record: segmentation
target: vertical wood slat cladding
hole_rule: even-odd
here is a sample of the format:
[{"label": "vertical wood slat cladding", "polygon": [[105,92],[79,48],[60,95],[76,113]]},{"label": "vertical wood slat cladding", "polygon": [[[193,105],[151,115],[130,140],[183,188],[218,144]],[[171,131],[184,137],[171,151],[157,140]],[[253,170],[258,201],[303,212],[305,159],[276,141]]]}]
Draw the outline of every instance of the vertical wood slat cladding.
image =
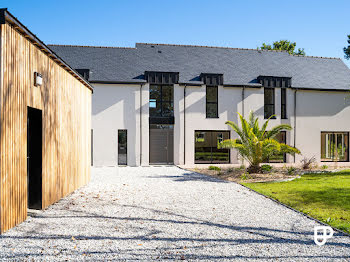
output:
[{"label": "vertical wood slat cladding", "polygon": [[[42,166],[42,208],[45,208],[76,189],[84,185],[90,180],[91,118],[91,91],[24,37],[8,24],[1,24],[1,30],[0,101],[0,206],[0,232],[4,232],[26,219],[27,215],[27,105],[42,110],[43,131]],[[40,87],[34,87],[34,72],[42,73],[43,83]]]}]

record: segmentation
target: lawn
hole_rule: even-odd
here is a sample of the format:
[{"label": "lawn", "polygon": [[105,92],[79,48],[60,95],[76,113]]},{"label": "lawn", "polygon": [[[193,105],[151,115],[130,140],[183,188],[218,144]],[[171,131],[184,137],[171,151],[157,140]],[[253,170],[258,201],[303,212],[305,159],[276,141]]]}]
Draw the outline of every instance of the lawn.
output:
[{"label": "lawn", "polygon": [[346,170],[334,173],[318,174],[304,174],[301,178],[286,182],[246,183],[242,183],[246,186],[254,190],[279,201],[308,215],[326,223],[334,227],[350,233],[350,170]]}]

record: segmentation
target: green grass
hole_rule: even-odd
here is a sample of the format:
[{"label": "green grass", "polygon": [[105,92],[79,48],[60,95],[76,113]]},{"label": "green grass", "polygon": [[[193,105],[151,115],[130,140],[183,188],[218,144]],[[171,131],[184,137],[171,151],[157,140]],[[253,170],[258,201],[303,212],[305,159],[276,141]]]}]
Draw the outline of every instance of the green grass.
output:
[{"label": "green grass", "polygon": [[279,201],[308,215],[326,223],[334,227],[350,233],[350,170],[346,170],[341,172],[321,174],[304,174],[301,178],[286,182],[266,183],[241,183],[254,190]]}]

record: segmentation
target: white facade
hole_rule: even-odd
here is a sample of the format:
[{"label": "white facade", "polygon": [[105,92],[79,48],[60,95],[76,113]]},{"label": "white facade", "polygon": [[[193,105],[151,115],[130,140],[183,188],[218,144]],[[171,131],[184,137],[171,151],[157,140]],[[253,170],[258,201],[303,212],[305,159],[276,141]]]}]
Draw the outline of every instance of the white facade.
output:
[{"label": "white facade", "polygon": [[[118,164],[118,130],[127,129],[128,138],[127,145],[128,149],[127,158],[127,164],[131,166],[149,165],[149,84],[94,84],[94,93],[92,105],[93,151],[93,166],[114,166]],[[237,123],[237,112],[247,116],[252,109],[258,117],[263,120],[264,116],[264,88],[234,87],[218,86],[218,118],[206,118],[206,86],[189,86],[174,84],[174,161],[174,165],[194,166],[195,140],[195,130],[230,130],[225,123],[228,119]],[[339,91],[335,92],[312,90],[304,91],[287,88],[287,119],[281,119],[281,88],[275,88],[275,107],[276,119],[270,120],[270,126],[282,123],[290,124],[294,129],[287,132],[287,144],[297,147],[303,154],[295,157],[287,156],[287,163],[294,163],[299,164],[303,156],[310,157],[315,156],[320,163],[321,147],[321,131],[341,132],[339,131],[350,132],[350,100],[345,100],[349,93]],[[231,150],[230,159],[230,164],[240,164],[235,150]],[[231,138],[236,138],[235,134],[231,129]]]}]

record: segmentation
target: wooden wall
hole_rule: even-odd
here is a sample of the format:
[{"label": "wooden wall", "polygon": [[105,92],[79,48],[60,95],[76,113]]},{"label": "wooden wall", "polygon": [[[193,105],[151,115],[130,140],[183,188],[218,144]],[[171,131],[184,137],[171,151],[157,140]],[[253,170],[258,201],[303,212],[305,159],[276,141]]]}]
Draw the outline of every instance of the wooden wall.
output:
[{"label": "wooden wall", "polygon": [[[42,189],[43,195],[42,208],[45,208],[76,189],[86,184],[90,180],[91,142],[91,97],[92,91],[81,83],[8,24],[1,24],[0,81],[0,170],[0,232],[4,232],[27,218],[27,105],[42,110],[43,123],[42,174]],[[34,72],[42,73],[43,83],[41,87],[34,87]]]}]

